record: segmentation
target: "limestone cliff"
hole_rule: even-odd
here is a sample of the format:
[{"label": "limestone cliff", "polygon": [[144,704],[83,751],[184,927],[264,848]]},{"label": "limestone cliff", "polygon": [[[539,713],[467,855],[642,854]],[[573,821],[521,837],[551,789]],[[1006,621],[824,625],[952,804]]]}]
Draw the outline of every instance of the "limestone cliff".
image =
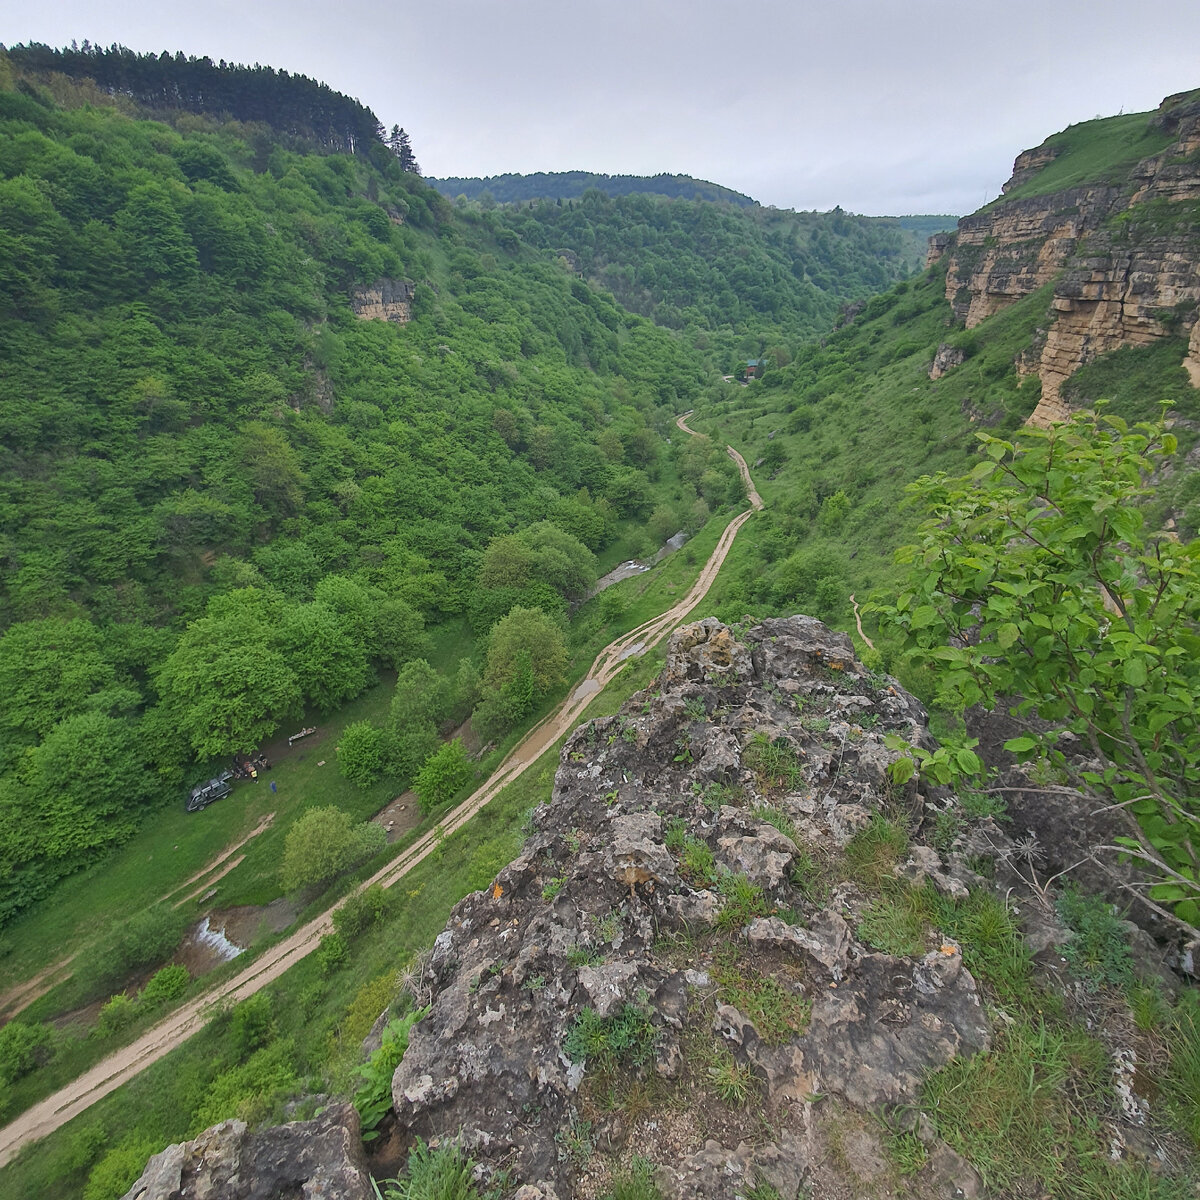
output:
[{"label": "limestone cliff", "polygon": [[352,297],[352,304],[356,315],[361,319],[384,320],[402,324],[408,323],[411,318],[411,308],[414,286],[409,280],[382,279],[372,285],[355,287]]},{"label": "limestone cliff", "polygon": [[[1170,143],[1119,174],[1123,177],[1036,193],[1038,176],[1057,163],[1063,147],[1054,140],[1016,157],[1012,178],[1002,188],[1007,198],[961,220],[952,243],[930,247],[931,262],[948,256],[946,295],[957,317],[970,328],[1047,284],[1053,285],[1050,320],[1035,368],[1042,379],[1042,398],[1030,422],[1042,425],[1065,419],[1068,410],[1060,395],[1061,385],[1083,364],[1121,346],[1146,344],[1194,326],[1200,293],[1200,95],[1170,96],[1149,119],[1148,129]],[[1194,382],[1200,383],[1200,343],[1193,337],[1187,365]]]}]

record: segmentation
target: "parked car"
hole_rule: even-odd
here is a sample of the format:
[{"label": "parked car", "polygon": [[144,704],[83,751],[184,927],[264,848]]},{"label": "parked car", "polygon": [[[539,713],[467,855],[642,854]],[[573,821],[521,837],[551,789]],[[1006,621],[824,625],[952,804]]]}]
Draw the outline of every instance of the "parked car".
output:
[{"label": "parked car", "polygon": [[232,786],[229,781],[232,777],[232,773],[227,771],[205,783],[193,788],[186,803],[186,811],[191,812],[199,811],[216,801],[223,798],[232,792]]}]

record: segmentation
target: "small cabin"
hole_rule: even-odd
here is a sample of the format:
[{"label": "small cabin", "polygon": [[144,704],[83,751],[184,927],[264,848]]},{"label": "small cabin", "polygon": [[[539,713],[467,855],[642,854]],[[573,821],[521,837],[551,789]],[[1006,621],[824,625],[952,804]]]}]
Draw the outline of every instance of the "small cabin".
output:
[{"label": "small cabin", "polygon": [[767,360],[760,358],[755,359],[750,359],[746,361],[744,374],[747,379],[754,378],[761,376],[767,365]]}]

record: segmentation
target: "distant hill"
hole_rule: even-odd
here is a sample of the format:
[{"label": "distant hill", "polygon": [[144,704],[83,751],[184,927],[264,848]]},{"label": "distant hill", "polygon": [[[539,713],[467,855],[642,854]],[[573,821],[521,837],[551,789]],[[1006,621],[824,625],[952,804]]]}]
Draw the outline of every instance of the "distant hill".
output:
[{"label": "distant hill", "polygon": [[594,188],[611,197],[635,194],[723,202],[742,207],[755,207],[758,202],[746,195],[710,182],[685,175],[661,174],[650,176],[628,175],[611,175],[581,171],[541,172],[525,175],[514,173],[481,178],[473,177],[426,178],[429,184],[452,199],[462,195],[469,200],[478,200],[487,192],[495,202],[506,204],[540,199],[563,200],[579,198],[588,190]]}]

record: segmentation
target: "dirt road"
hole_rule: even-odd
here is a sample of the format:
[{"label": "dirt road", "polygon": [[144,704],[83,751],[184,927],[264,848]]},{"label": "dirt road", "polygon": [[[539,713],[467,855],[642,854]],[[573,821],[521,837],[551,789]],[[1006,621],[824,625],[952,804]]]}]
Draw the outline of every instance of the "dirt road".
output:
[{"label": "dirt road", "polygon": [[[0,1166],[8,1163],[23,1145],[46,1136],[175,1048],[204,1025],[218,1006],[243,1000],[269,984],[316,948],[321,937],[332,929],[333,907],[263,954],[240,973],[177,1010],[133,1042],[88,1070],[66,1087],[26,1111],[0,1130]],[[740,454],[728,447],[745,481],[752,507],[731,520],[691,589],[676,605],[613,641],[598,654],[584,680],[506,756],[489,781],[448,814],[437,830],[430,831],[361,885],[359,891],[375,882],[389,888],[432,853],[442,838],[454,833],[573,727],[591,699],[609,683],[629,658],[647,652],[683,621],[707,593],[726,558],[739,529],[763,505]],[[696,436],[684,423],[690,412],[676,419],[680,429]]]}]

